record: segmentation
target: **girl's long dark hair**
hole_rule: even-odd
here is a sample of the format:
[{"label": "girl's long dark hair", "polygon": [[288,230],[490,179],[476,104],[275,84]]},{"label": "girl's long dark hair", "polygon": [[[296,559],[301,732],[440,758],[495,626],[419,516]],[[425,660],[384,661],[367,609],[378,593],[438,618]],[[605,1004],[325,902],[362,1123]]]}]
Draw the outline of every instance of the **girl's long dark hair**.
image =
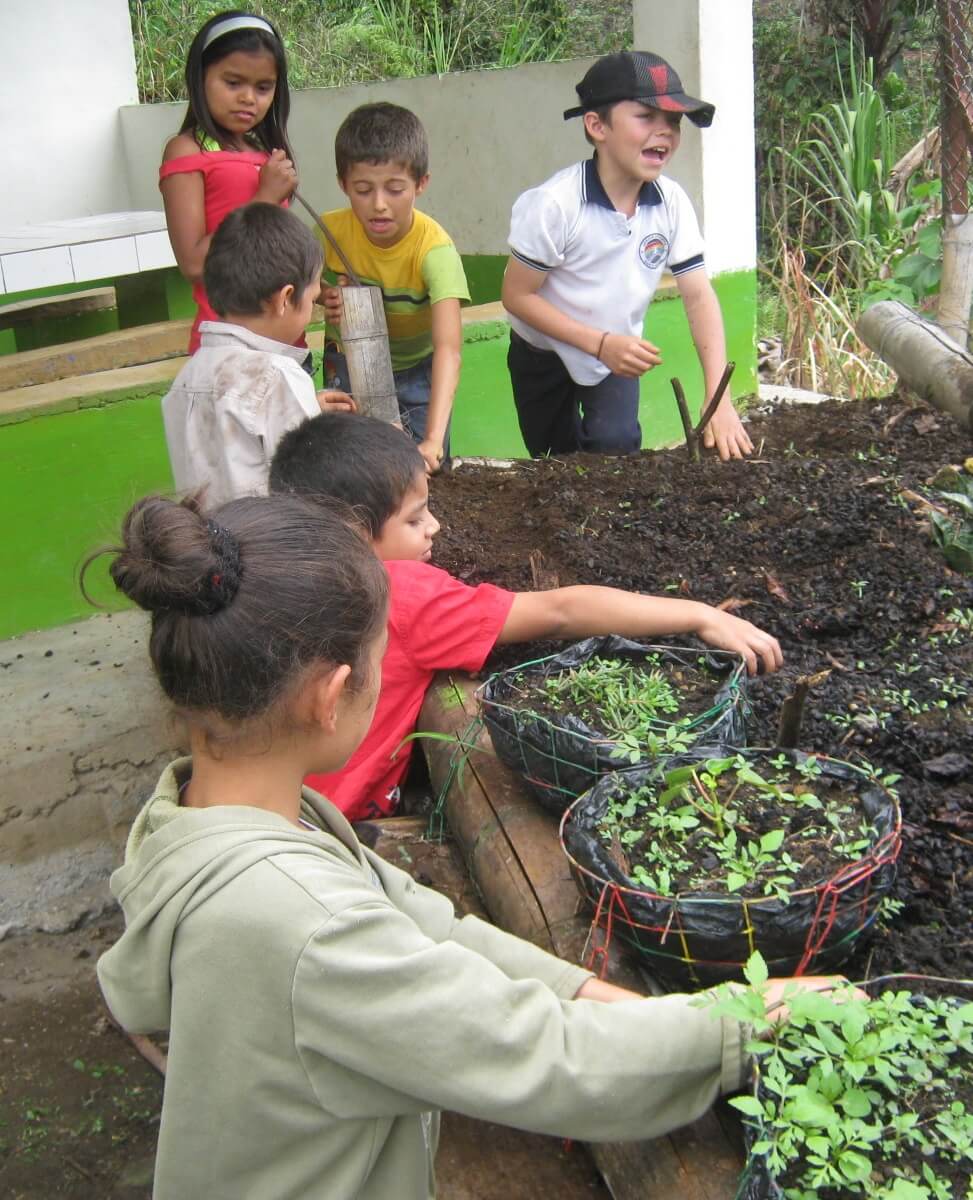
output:
[{"label": "girl's long dark hair", "polygon": [[276,28],[268,21],[273,34],[258,28],[235,29],[220,36],[208,48],[203,49],[207,34],[213,26],[229,17],[255,15],[242,10],[226,10],[209,19],[198,31],[189,49],[185,74],[189,105],[179,133],[200,131],[223,146],[229,139],[229,132],[214,122],[206,101],[204,81],[206,69],[236,51],[250,53],[269,52],[274,59],[277,72],[277,81],[273,99],[267,114],[253,132],[265,150],[283,149],[289,159],[295,158],[287,136],[286,129],[290,106],[286,59],[283,43]]}]

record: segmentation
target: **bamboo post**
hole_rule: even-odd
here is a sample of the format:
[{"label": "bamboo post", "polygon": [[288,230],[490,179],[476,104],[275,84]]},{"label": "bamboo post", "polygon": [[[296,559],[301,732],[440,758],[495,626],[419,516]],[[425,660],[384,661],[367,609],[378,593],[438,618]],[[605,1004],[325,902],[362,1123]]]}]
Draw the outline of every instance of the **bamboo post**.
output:
[{"label": "bamboo post", "polygon": [[342,287],[341,345],[347,361],[351,392],[359,413],[396,424],[400,419],[389,349],[388,335],[381,289],[373,286]]},{"label": "bamboo post", "polygon": [[315,209],[295,189],[294,196],[310,215],[340,260],[351,282],[351,286],[342,288],[341,343],[348,367],[351,392],[359,413],[392,423],[399,423],[400,417],[391,362],[387,326],[381,289],[363,284],[335,238]]}]

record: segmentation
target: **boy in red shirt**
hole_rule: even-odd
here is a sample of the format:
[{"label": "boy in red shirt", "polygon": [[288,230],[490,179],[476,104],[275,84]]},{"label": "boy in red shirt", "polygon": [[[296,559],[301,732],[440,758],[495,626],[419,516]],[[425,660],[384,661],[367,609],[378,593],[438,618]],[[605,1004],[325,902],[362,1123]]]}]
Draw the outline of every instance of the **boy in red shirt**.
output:
[{"label": "boy in red shirt", "polygon": [[340,772],[307,778],[308,785],[325,794],[352,822],[395,813],[409,763],[411,743],[391,758],[403,739],[413,732],[426,690],[438,670],[480,671],[493,646],[549,638],[579,639],[606,633],[638,638],[691,633],[716,648],[742,654],[750,672],[776,670],[783,661],[778,641],[747,621],[699,602],[630,593],[612,588],[582,585],[537,592],[514,593],[486,583],[471,588],[430,563],[433,539],[441,526],[428,509],[428,487],[424,461],[413,440],[393,425],[355,414],[321,414],[292,430],[280,441],[270,469],[270,492],[292,492],[311,498],[327,494],[352,505],[365,526],[376,554],[385,561],[390,581],[389,642],[382,665],[381,694],[372,724],[362,744]]}]

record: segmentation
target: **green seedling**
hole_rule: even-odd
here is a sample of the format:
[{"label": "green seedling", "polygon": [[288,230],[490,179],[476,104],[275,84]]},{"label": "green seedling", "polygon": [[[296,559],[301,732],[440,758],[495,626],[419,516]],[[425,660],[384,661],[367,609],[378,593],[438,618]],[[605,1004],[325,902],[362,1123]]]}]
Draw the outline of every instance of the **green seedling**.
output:
[{"label": "green seedling", "polygon": [[[972,1200],[973,1190],[967,1170],[973,1158],[973,1113],[964,1099],[973,1087],[973,1003],[917,998],[908,993],[888,991],[873,999],[859,999],[847,988],[832,993],[785,991],[788,1021],[774,1024],[765,1000],[768,971],[762,957],[756,953],[744,970],[749,987],[722,985],[696,1003],[750,1025],[757,1037],[746,1048],[759,1059],[759,1085],[753,1093],[730,1100],[753,1128],[752,1156],[762,1156],[786,1200],[816,1200],[821,1194],[889,1200]],[[968,1174],[963,1192],[953,1190],[956,1167]]]},{"label": "green seedling", "polygon": [[[658,785],[648,785],[612,798],[599,824],[599,835],[610,845],[619,845],[628,857],[630,877],[639,885],[664,896],[722,886],[730,895],[748,889],[748,894],[775,896],[785,901],[801,869],[801,846],[809,840],[825,841],[831,853],[842,860],[855,861],[868,851],[874,833],[853,803],[824,802],[812,788],[820,785],[821,766],[812,756],[796,765],[783,755],[768,761],[772,772],[761,774],[741,755],[675,767],[665,773]],[[774,811],[778,826],[756,830],[751,823],[765,811]]]},{"label": "green seedling", "polygon": [[619,745],[614,755],[625,761],[637,762],[643,757],[685,750],[693,741],[685,719],[679,720],[680,697],[665,673],[660,657],[652,655],[641,665],[622,660],[594,658],[578,667],[549,677],[543,684],[546,702],[556,712],[571,712]]}]

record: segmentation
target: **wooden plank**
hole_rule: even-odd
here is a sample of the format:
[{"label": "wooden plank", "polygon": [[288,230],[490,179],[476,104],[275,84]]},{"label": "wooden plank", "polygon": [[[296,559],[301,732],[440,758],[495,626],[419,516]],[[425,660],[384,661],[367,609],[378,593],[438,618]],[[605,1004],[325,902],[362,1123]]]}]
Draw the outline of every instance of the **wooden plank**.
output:
[{"label": "wooden plank", "polygon": [[[519,781],[495,757],[486,731],[475,726],[474,682],[461,676],[440,676],[430,688],[418,722],[421,729],[471,739],[473,746],[462,769],[455,768],[458,747],[428,738],[422,742],[434,788],[441,790],[452,773],[453,779],[445,799],[447,818],[492,919],[499,925],[572,961],[581,961],[590,924],[557,837],[557,822],[532,801]],[[712,1112],[693,1124],[655,1141],[601,1144],[588,1147],[615,1200],[733,1200],[744,1160]],[[631,966],[612,953],[606,975],[615,982],[644,992],[645,985]]]},{"label": "wooden plank", "polygon": [[11,390],[75,376],[185,355],[191,323],[188,319],[134,327],[73,342],[4,356],[0,360],[0,390]]}]

